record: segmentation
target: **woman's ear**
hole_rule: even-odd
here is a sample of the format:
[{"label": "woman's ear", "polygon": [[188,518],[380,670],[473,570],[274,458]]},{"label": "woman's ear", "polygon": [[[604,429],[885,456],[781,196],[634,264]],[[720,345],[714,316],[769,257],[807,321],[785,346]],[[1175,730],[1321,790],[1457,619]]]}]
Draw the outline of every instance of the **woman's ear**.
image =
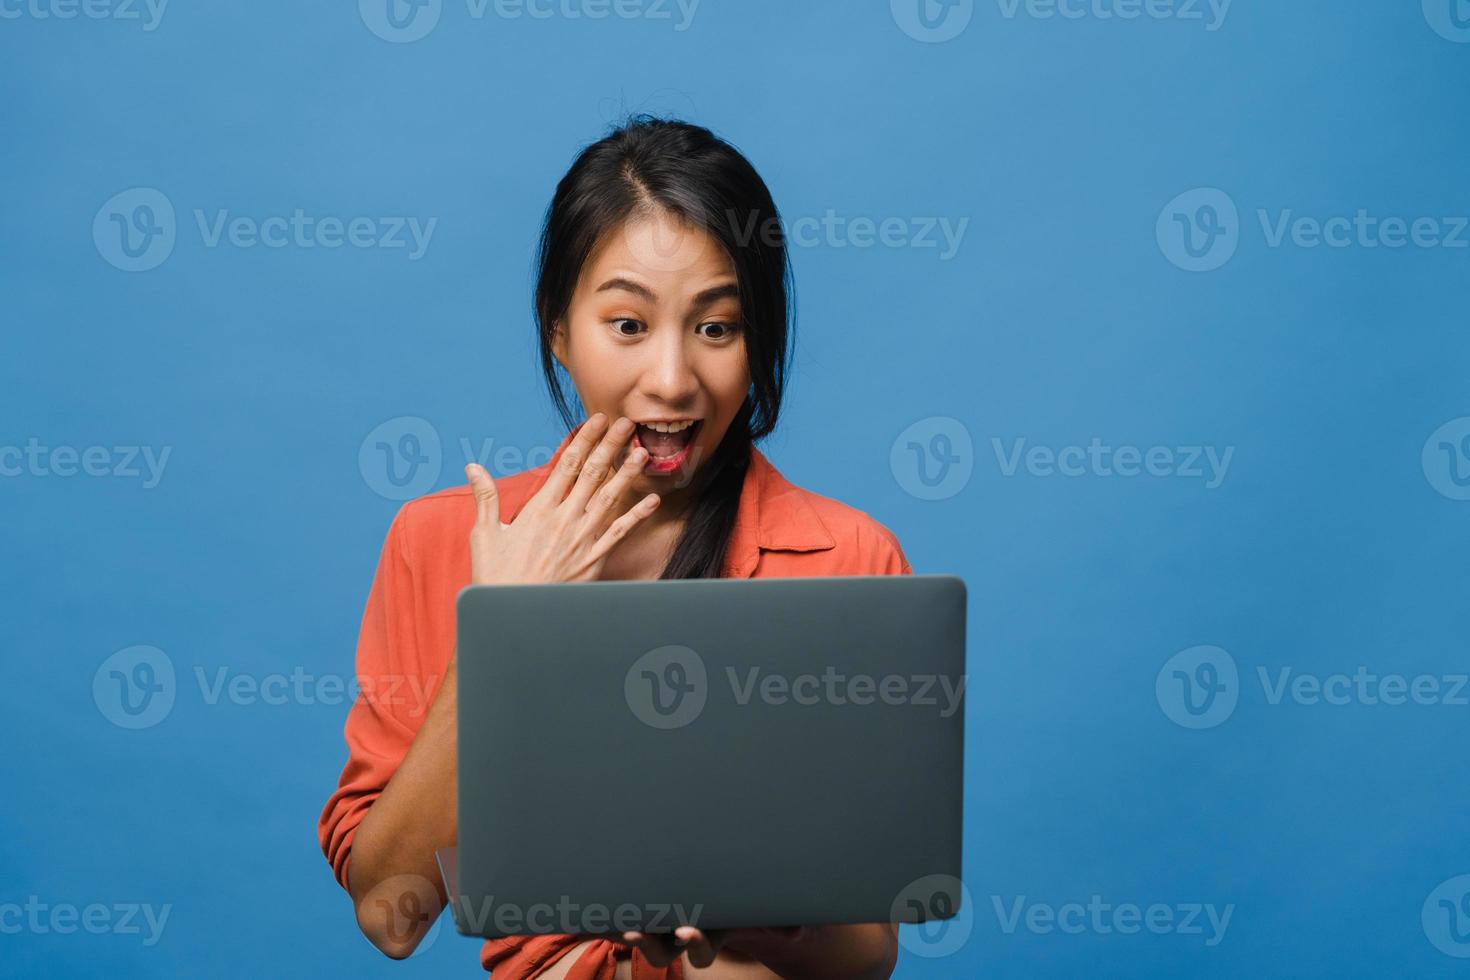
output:
[{"label": "woman's ear", "polygon": [[563,369],[567,369],[566,356],[566,332],[564,320],[559,320],[553,325],[551,343],[551,349],[554,357]]}]

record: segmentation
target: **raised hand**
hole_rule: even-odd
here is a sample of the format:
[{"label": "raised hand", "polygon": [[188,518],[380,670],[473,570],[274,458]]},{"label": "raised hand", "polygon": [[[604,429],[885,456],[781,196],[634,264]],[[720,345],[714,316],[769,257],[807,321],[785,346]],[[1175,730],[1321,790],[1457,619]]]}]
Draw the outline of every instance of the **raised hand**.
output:
[{"label": "raised hand", "polygon": [[590,417],[561,455],[549,478],[509,524],[501,523],[498,490],[484,467],[470,463],[465,471],[476,498],[478,516],[470,534],[471,584],[521,584],[596,580],[612,547],[659,506],[659,496],[652,492],[625,509],[621,503],[631,483],[642,470],[649,454],[643,448],[628,449],[635,425],[622,416],[608,429],[606,416],[600,412]]}]

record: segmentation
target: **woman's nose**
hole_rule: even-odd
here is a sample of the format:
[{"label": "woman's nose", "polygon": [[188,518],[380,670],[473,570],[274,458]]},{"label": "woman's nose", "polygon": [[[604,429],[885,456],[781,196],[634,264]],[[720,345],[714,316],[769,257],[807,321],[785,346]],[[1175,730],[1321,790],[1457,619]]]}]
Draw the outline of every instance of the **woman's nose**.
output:
[{"label": "woman's nose", "polygon": [[651,360],[645,369],[644,386],[647,394],[672,406],[690,400],[697,392],[699,382],[690,362],[690,351],[676,329],[666,329],[651,353]]}]

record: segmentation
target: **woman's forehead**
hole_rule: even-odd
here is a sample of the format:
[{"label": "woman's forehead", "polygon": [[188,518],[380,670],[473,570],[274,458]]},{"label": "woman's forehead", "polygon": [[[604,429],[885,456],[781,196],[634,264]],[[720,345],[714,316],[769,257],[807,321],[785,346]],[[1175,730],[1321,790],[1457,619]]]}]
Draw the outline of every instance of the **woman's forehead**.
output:
[{"label": "woman's forehead", "polygon": [[590,257],[583,269],[579,285],[595,291],[607,280],[621,277],[646,284],[659,296],[684,294],[693,295],[718,282],[736,277],[735,265],[719,240],[695,224],[661,210],[631,218],[612,231]]}]

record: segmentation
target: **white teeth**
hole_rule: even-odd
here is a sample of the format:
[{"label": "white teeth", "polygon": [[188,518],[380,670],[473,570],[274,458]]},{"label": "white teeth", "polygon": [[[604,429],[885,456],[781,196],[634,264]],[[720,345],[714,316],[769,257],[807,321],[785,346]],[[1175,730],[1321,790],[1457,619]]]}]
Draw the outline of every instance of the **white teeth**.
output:
[{"label": "white teeth", "polygon": [[641,423],[646,427],[655,431],[667,433],[673,433],[681,431],[693,425],[693,419],[680,422],[672,423],[650,422],[652,423]]}]

